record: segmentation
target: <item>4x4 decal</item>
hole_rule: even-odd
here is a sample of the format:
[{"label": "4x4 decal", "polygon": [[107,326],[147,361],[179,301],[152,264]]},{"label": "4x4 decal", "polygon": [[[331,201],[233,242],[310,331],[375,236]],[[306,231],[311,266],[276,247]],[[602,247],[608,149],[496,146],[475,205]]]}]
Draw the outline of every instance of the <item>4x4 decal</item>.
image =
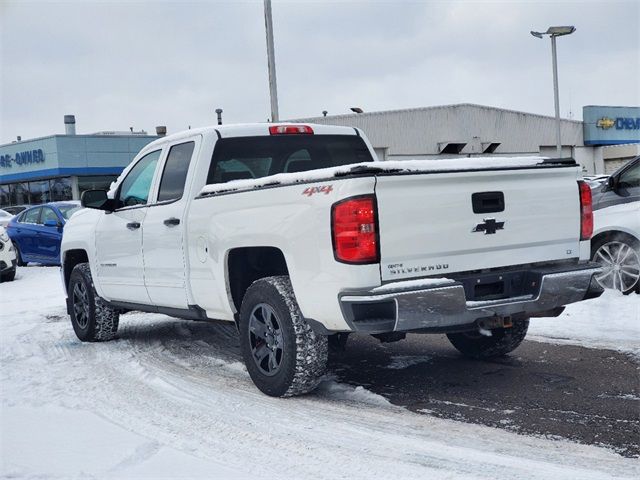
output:
[{"label": "4x4 decal", "polygon": [[302,193],[304,195],[311,196],[316,193],[321,193],[328,194],[333,191],[333,189],[332,185],[321,185],[323,186],[313,187],[309,187],[305,189]]}]

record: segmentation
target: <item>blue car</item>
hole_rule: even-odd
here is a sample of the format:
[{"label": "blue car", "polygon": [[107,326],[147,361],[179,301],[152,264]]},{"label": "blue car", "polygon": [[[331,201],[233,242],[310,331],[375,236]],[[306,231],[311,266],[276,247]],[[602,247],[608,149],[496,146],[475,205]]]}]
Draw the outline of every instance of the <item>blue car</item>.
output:
[{"label": "blue car", "polygon": [[60,265],[60,248],[64,225],[73,213],[81,209],[79,202],[54,202],[31,207],[22,212],[11,220],[6,227],[7,232],[16,250],[18,266],[26,265],[29,261],[47,265]]}]

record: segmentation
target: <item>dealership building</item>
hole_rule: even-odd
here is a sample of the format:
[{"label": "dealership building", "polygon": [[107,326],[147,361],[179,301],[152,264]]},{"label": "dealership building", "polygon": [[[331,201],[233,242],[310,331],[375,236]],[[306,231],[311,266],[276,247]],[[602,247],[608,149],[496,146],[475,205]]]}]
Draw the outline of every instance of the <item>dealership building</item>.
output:
[{"label": "dealership building", "polygon": [[[380,160],[425,159],[488,156],[556,155],[556,123],[554,117],[472,104],[458,104],[453,105],[298,119],[294,121],[360,127],[368,136]],[[583,121],[561,119],[562,157],[574,157],[582,166],[585,173],[592,174],[610,173],[630,159],[640,154],[640,107],[584,106],[583,111]]]},{"label": "dealership building", "polygon": [[[482,156],[556,155],[555,118],[547,116],[471,104],[452,105],[299,119],[291,121],[359,127],[368,135],[379,160],[459,158]],[[82,192],[89,189],[105,189],[130,162],[140,149],[166,132],[165,127],[157,127],[155,136],[143,132],[100,132],[88,135],[76,135],[75,118],[68,114],[65,118],[65,134],[14,142],[0,146],[0,206],[41,203],[58,200],[79,199]],[[584,106],[583,121],[561,119],[562,156],[576,158],[586,174],[608,174],[640,153],[640,107]]]},{"label": "dealership building", "polygon": [[75,118],[71,115],[65,115],[65,135],[59,134],[27,140],[18,140],[9,144],[0,145],[0,206],[46,203],[52,201],[79,199],[82,192],[89,189],[107,189],[143,146],[160,137],[143,132],[118,132],[108,131],[85,135],[77,135],[75,131]]}]

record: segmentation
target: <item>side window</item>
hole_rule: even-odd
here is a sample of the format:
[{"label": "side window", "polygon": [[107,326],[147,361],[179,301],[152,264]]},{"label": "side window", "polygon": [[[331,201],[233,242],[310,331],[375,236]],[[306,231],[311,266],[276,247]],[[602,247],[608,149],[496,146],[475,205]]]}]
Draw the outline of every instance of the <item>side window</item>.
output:
[{"label": "side window", "polygon": [[47,221],[54,220],[52,221],[59,222],[59,219],[55,212],[50,208],[46,207],[43,207],[41,217],[39,222],[43,224]]},{"label": "side window", "polygon": [[627,188],[636,188],[640,187],[640,162],[625,171],[620,176],[618,183],[620,187]]},{"label": "side window", "polygon": [[21,220],[21,222],[25,223],[38,224],[40,215],[41,208],[36,208],[26,211]]},{"label": "side window", "polygon": [[158,160],[161,154],[161,150],[157,150],[146,155],[131,169],[121,184],[118,195],[117,208],[146,204],[148,200],[149,193]]},{"label": "side window", "polygon": [[195,143],[193,142],[182,143],[171,147],[165,165],[160,184],[158,196],[158,201],[176,200],[182,198],[187,174],[194,149]]}]

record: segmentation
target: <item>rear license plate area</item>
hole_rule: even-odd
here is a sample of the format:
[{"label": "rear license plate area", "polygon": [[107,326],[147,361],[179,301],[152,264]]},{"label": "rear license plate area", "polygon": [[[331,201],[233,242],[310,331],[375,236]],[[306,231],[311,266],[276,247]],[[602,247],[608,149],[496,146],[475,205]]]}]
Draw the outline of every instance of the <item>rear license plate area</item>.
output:
[{"label": "rear license plate area", "polygon": [[489,300],[494,299],[503,298],[505,291],[505,286],[504,281],[498,281],[496,282],[484,283],[476,284],[474,287],[474,300]]},{"label": "rear license plate area", "polygon": [[526,295],[534,295],[538,292],[540,281],[540,274],[536,272],[517,270],[506,271],[456,275],[451,275],[452,278],[462,283],[465,291],[465,296],[467,301],[478,301],[495,300]]}]

